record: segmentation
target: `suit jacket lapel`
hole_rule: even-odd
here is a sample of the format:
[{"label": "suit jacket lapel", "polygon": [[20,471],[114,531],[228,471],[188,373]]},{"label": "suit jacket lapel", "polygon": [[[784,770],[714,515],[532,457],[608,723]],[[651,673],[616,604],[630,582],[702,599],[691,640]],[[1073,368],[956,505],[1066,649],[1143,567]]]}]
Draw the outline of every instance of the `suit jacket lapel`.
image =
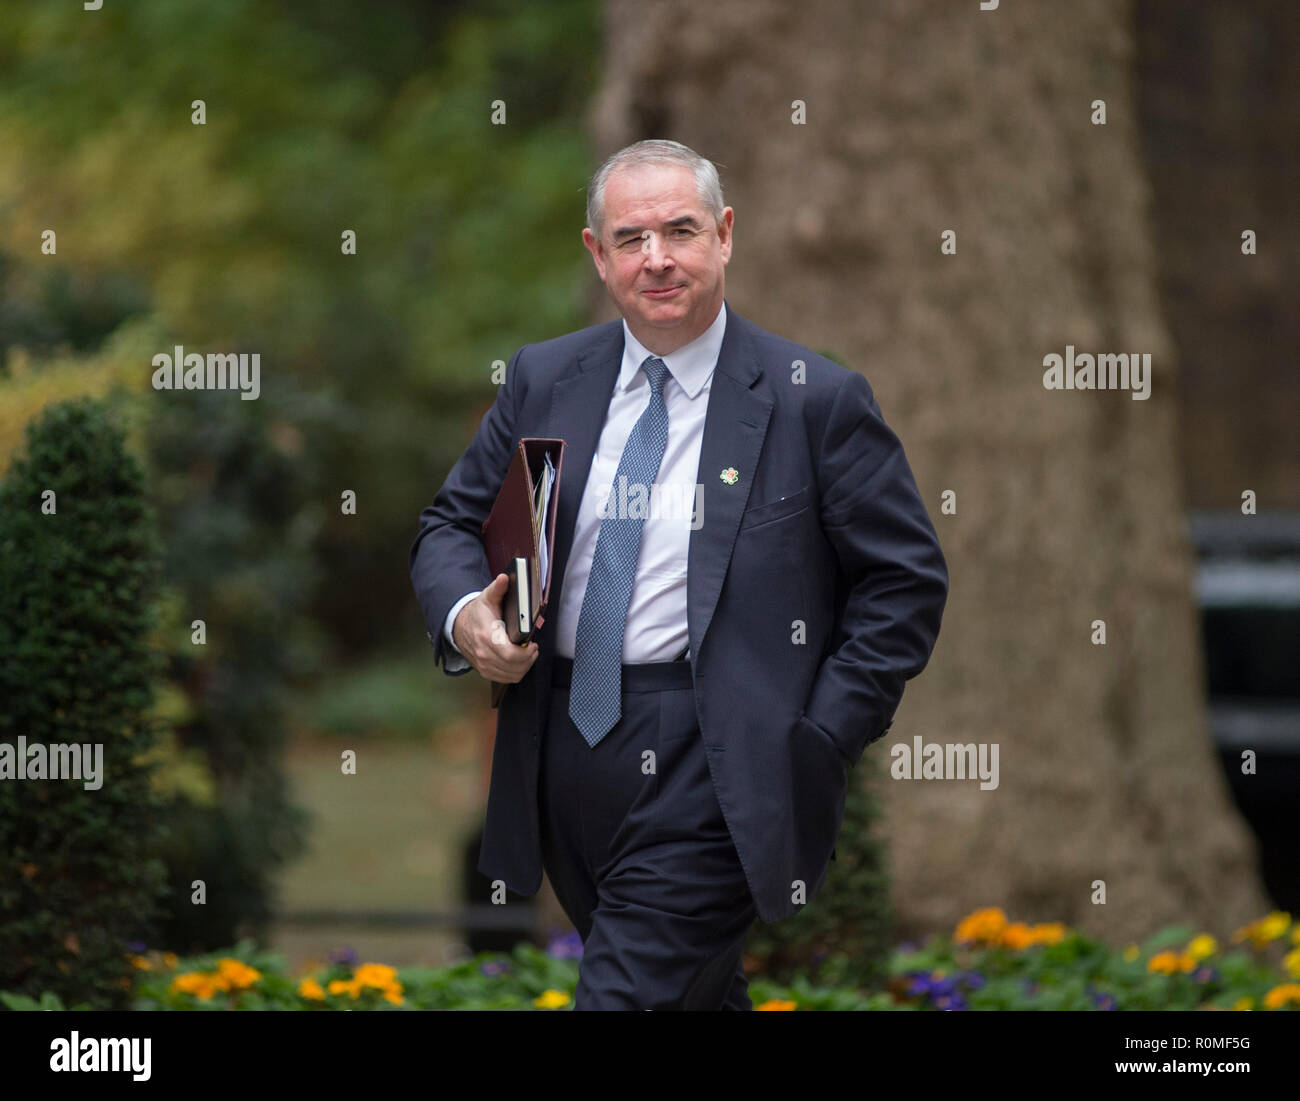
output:
[{"label": "suit jacket lapel", "polygon": [[[711,384],[696,481],[701,487],[701,527],[691,532],[688,555],[688,626],[692,671],[696,667],[730,561],[741,517],[747,504],[773,405],[772,399],[752,389],[762,372],[748,330],[750,325],[729,307],[724,338]],[[737,476],[731,485],[721,477],[722,471],[734,469]]]}]

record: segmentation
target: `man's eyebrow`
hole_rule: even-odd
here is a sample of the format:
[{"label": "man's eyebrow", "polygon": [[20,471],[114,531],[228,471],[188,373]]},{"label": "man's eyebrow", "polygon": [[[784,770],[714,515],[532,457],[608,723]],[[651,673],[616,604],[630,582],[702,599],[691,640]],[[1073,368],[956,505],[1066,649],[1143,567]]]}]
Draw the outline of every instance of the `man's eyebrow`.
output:
[{"label": "man's eyebrow", "polygon": [[[664,225],[670,228],[684,225],[699,226],[699,221],[693,215],[685,214],[665,221]],[[612,237],[616,240],[627,236],[638,236],[646,231],[644,226],[625,226],[615,230]]]}]

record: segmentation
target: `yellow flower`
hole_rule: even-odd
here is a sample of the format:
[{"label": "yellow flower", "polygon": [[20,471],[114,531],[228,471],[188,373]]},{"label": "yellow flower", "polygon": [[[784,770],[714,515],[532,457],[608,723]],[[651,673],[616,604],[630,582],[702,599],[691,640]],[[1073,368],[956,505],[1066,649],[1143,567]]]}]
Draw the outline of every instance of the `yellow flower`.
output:
[{"label": "yellow flower", "polygon": [[1300,984],[1292,983],[1278,985],[1265,995],[1264,1002],[1265,1007],[1269,1009],[1279,1009],[1288,1004],[1300,1004]]},{"label": "yellow flower", "polygon": [[247,989],[262,978],[260,972],[238,960],[230,958],[224,958],[219,961],[217,975],[221,979],[225,980],[229,988],[238,989]]},{"label": "yellow flower", "polygon": [[366,963],[357,968],[354,972],[353,980],[363,986],[385,989],[394,982],[397,973],[394,968],[382,964]]},{"label": "yellow flower", "polygon": [[142,970],[152,970],[152,965],[146,957],[140,955],[128,954],[128,957],[133,967]]},{"label": "yellow flower", "polygon": [[1187,954],[1199,961],[1214,955],[1218,950],[1218,945],[1214,938],[1208,934],[1201,934],[1190,941],[1186,949]]},{"label": "yellow flower", "polygon": [[1233,1011],[1249,1011],[1253,1009],[1254,1001],[1251,997],[1241,997],[1232,1006]]},{"label": "yellow flower", "polygon": [[1123,959],[1127,962],[1131,962],[1137,959],[1139,955],[1139,947],[1135,944],[1131,944],[1123,951]]},{"label": "yellow flower", "polygon": [[360,997],[361,984],[355,980],[339,980],[332,980],[329,984],[327,989],[329,994],[339,994],[348,993],[354,998]]},{"label": "yellow flower", "polygon": [[1295,944],[1300,945],[1300,924],[1298,924],[1293,928],[1290,940]]},{"label": "yellow flower", "polygon": [[1296,948],[1286,954],[1283,959],[1283,965],[1286,969],[1292,978],[1300,979],[1300,948]]},{"label": "yellow flower", "polygon": [[1274,911],[1265,917],[1250,923],[1235,932],[1232,937],[1234,944],[1248,939],[1254,948],[1262,948],[1272,941],[1282,937],[1290,925],[1290,915],[1284,912]]},{"label": "yellow flower", "polygon": [[304,998],[314,1000],[324,1000],[325,996],[324,991],[316,980],[312,978],[304,978],[298,988],[299,995]]},{"label": "yellow flower", "polygon": [[169,970],[174,969],[178,963],[178,956],[173,952],[168,951],[163,953],[163,962],[165,967]]},{"label": "yellow flower", "polygon": [[755,1007],[756,1011],[794,1011],[798,1008],[796,1001],[771,999]]},{"label": "yellow flower", "polygon": [[1007,920],[1004,912],[1001,908],[993,907],[975,911],[962,920],[958,925],[955,932],[955,939],[960,942],[982,942],[990,944],[997,944],[1007,926]]},{"label": "yellow flower", "polygon": [[569,1004],[570,998],[567,993],[553,989],[549,989],[534,999],[534,1004],[537,1008],[546,1009],[554,1009]]},{"label": "yellow flower", "polygon": [[1261,935],[1268,941],[1279,939],[1285,934],[1290,925],[1290,914],[1285,912],[1276,911],[1271,913],[1261,921]]},{"label": "yellow flower", "polygon": [[402,994],[403,988],[399,982],[394,982],[384,989],[383,998],[393,1004],[398,1005],[403,1004],[404,999]]}]

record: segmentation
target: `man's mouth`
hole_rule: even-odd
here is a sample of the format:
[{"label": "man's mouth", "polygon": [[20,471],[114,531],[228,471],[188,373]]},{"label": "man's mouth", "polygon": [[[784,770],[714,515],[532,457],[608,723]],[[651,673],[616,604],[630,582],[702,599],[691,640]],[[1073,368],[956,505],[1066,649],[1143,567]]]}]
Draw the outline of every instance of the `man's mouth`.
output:
[{"label": "man's mouth", "polygon": [[664,299],[672,297],[685,288],[682,284],[666,288],[654,288],[643,291],[642,293],[649,297],[657,299]]}]

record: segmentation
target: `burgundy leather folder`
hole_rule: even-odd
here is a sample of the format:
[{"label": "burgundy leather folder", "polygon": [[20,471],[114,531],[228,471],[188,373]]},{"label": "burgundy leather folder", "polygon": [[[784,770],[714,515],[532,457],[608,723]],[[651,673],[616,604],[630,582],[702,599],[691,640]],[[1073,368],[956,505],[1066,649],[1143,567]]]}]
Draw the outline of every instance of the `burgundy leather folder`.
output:
[{"label": "burgundy leather folder", "polygon": [[[554,558],[554,541],[564,443],[562,439],[522,438],[518,443],[497,497],[482,528],[482,537],[490,570],[494,577],[504,572],[512,577],[510,591],[504,605],[514,605],[515,587],[512,565],[516,556],[528,560],[529,580],[529,622],[534,629],[547,606]],[[539,526],[535,506],[535,491],[545,472],[545,458],[549,454],[554,474],[545,511],[544,524]],[[496,708],[509,685],[492,682],[492,706]],[[541,548],[545,544],[547,561],[544,575],[541,567]],[[513,617],[507,616],[508,629],[514,636]]]}]

